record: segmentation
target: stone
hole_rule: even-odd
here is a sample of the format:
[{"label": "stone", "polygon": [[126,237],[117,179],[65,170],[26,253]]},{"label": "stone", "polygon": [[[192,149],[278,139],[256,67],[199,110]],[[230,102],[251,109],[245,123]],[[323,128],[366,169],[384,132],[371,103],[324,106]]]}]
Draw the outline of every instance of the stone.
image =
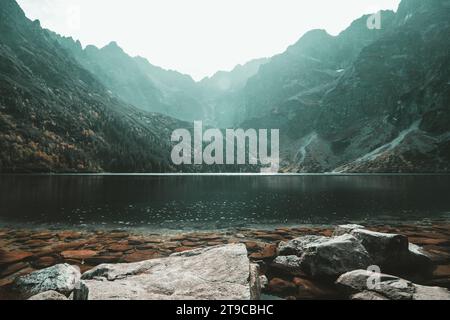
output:
[{"label": "stone", "polygon": [[55,265],[57,261],[57,259],[51,256],[43,256],[32,262],[32,265],[37,268],[40,269],[49,267]]},{"label": "stone", "polygon": [[409,253],[403,265],[405,271],[415,272],[420,271],[422,275],[430,275],[435,267],[430,254],[426,252],[423,248],[411,243],[409,243],[408,249]]},{"label": "stone", "polygon": [[55,291],[46,291],[33,296],[28,299],[29,300],[56,300],[69,300],[66,296]]},{"label": "stone", "polygon": [[297,286],[293,283],[289,281],[279,278],[274,278],[269,281],[268,291],[271,293],[283,295],[287,295],[294,294],[297,292]]},{"label": "stone", "polygon": [[405,236],[397,234],[381,233],[363,229],[355,229],[350,233],[359,240],[372,258],[374,264],[380,266],[381,269],[389,269],[396,265],[401,263],[407,259],[409,255],[409,245],[408,238]]},{"label": "stone", "polygon": [[4,264],[8,264],[22,261],[32,256],[33,256],[33,254],[29,252],[22,251],[16,250],[18,251],[6,251],[0,250],[0,265]]},{"label": "stone", "polygon": [[112,232],[108,234],[108,238],[115,239],[121,239],[129,237],[129,234],[125,232]]},{"label": "stone", "polygon": [[10,285],[13,283],[16,278],[32,273],[32,272],[36,270],[30,267],[27,267],[10,275],[0,279],[0,287]]},{"label": "stone", "polygon": [[81,238],[81,236],[82,236],[80,232],[70,231],[64,231],[57,234],[57,236],[62,240],[69,239],[67,240],[72,240]]},{"label": "stone", "polygon": [[270,259],[274,258],[277,254],[277,246],[272,244],[265,244],[259,251],[251,254],[250,257],[250,258],[255,259]]},{"label": "stone", "polygon": [[114,252],[123,252],[131,250],[135,247],[132,246],[127,244],[116,244],[108,247],[107,249]]},{"label": "stone", "polygon": [[261,290],[264,291],[267,289],[268,289],[269,282],[267,277],[264,275],[260,275],[259,278]]},{"label": "stone", "polygon": [[53,246],[52,247],[53,252],[60,252],[68,250],[75,250],[75,249],[83,247],[89,244],[87,241],[71,241],[73,242],[61,243],[57,244]]},{"label": "stone", "polygon": [[361,225],[355,224],[345,224],[347,225],[342,225],[336,226],[333,232],[333,236],[340,236],[342,235],[351,233],[353,230],[360,229],[365,229],[365,227]]},{"label": "stone", "polygon": [[67,296],[74,290],[79,281],[81,276],[79,268],[68,264],[59,264],[52,267],[36,271],[24,276],[15,279],[13,286],[14,290],[20,292],[25,297],[29,297],[44,292],[52,290],[52,291],[56,291]]},{"label": "stone", "polygon": [[255,299],[255,287],[259,277],[252,274],[256,268],[252,267],[247,255],[247,251],[244,244],[234,244],[193,250],[174,254],[166,258],[155,259],[131,264],[101,265],[83,274],[80,288],[76,290],[74,296],[75,300],[177,300],[181,299],[220,300],[244,300]]},{"label": "stone", "polygon": [[187,247],[197,247],[203,244],[201,242],[187,241],[182,241],[181,244],[182,246]]},{"label": "stone", "polygon": [[159,252],[154,250],[141,250],[143,251],[138,251],[128,254],[124,255],[121,260],[124,262],[130,263],[133,262],[137,262],[151,259],[155,258],[159,258],[160,256]]},{"label": "stone", "polygon": [[260,281],[260,269],[259,265],[252,263],[250,263],[249,272],[249,278],[250,294],[250,298],[251,296],[253,300],[259,300],[261,296],[261,291],[262,289]]},{"label": "stone", "polygon": [[28,263],[22,262],[17,262],[19,263],[12,264],[7,266],[0,271],[0,277],[4,277],[17,272],[28,267]]},{"label": "stone", "polygon": [[254,251],[260,249],[261,246],[263,246],[259,243],[252,241],[246,241],[248,242],[244,242],[244,243],[249,251]]},{"label": "stone", "polygon": [[390,300],[450,300],[450,292],[444,288],[418,285],[404,279],[395,276],[373,272],[365,270],[355,270],[344,274],[336,281],[336,284],[352,294],[368,291],[374,292]]},{"label": "stone", "polygon": [[305,278],[301,277],[295,277],[292,281],[297,287],[297,293],[296,295],[298,299],[325,299],[337,296],[337,293],[331,287],[323,285]]},{"label": "stone", "polygon": [[97,252],[92,250],[67,250],[60,253],[65,259],[69,259],[82,260],[87,259],[93,257],[97,255]]},{"label": "stone", "polygon": [[48,240],[56,236],[55,235],[55,234],[48,232],[42,232],[40,233],[35,233],[30,236],[34,239],[43,240]]},{"label": "stone", "polygon": [[119,261],[121,259],[122,255],[123,254],[109,254],[105,255],[100,255],[85,259],[85,262],[92,265],[97,265],[107,263],[115,263]]},{"label": "stone", "polygon": [[373,263],[367,251],[355,237],[349,234],[345,234],[341,236],[330,238],[322,236],[306,236],[294,239],[286,243],[280,243],[278,249],[279,255],[295,255],[299,257],[301,261],[296,261],[300,266],[300,270],[307,275],[314,278],[326,277],[329,278],[336,278],[343,273],[360,268],[366,268]]},{"label": "stone", "polygon": [[371,300],[379,300],[377,301],[385,300],[389,300],[389,299],[380,294],[377,293],[372,291],[362,291],[364,292],[357,293],[351,296],[350,299],[351,300],[362,300],[366,301]]},{"label": "stone", "polygon": [[279,256],[272,261],[271,265],[272,267],[289,273],[295,275],[304,275],[304,272],[302,270],[302,264],[301,266],[302,259],[299,257],[295,255],[291,255],[289,256]]},{"label": "stone", "polygon": [[433,277],[438,278],[450,278],[450,265],[438,265],[434,271],[433,273]]}]

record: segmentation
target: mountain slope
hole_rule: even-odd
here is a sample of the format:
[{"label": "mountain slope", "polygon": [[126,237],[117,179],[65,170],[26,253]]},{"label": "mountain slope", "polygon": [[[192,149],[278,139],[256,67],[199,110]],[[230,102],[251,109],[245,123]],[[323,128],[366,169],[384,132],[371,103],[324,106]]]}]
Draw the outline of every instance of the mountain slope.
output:
[{"label": "mountain slope", "polygon": [[87,70],[91,72],[108,90],[122,100],[145,111],[157,112],[188,121],[202,119],[204,113],[203,106],[199,98],[199,93],[192,78],[174,71],[168,71],[150,64],[146,59],[139,57],[132,58],[120,48],[116,42],[112,42],[108,45],[100,49],[94,46],[90,45],[83,49],[79,41],[75,41],[71,38],[64,37],[51,33],[56,40]]},{"label": "mountain slope", "polygon": [[403,0],[397,13],[382,12],[382,30],[369,30],[366,26],[367,16],[356,21],[346,30],[337,37],[332,37],[319,30],[309,32],[282,55],[272,58],[248,84],[243,90],[245,119],[243,125],[247,127],[281,128],[282,170],[293,172],[445,172],[449,171],[450,150],[449,146],[450,50],[449,31],[450,3],[446,0]]},{"label": "mountain slope", "polygon": [[38,22],[30,22],[14,0],[2,0],[0,4],[0,172],[59,172],[76,171],[80,172],[115,171],[143,171],[154,172],[175,170],[169,162],[171,129],[182,126],[179,121],[159,115],[143,112],[118,100],[90,73],[78,65],[76,61],[61,48],[50,33],[42,29]]}]

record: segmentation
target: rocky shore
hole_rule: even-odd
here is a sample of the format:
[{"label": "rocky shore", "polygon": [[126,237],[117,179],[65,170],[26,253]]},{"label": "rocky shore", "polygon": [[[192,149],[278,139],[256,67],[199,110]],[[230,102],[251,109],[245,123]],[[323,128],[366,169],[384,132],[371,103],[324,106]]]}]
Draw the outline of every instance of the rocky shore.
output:
[{"label": "rocky shore", "polygon": [[[289,227],[270,230],[239,229],[220,232],[197,232],[182,234],[135,234],[121,230],[69,231],[0,229],[0,299],[121,299],[265,299],[270,298],[293,299],[447,299],[450,286],[450,223],[438,223],[426,225],[369,226],[348,225],[335,227]],[[377,265],[382,273],[376,275],[376,286],[369,290],[366,284],[375,276],[367,267]]]}]

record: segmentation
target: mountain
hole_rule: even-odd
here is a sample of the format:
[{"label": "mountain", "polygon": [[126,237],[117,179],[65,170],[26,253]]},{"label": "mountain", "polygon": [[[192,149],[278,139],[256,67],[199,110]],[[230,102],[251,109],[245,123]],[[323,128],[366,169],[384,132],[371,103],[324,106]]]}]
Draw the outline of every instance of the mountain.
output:
[{"label": "mountain", "polygon": [[240,171],[241,167],[173,167],[170,161],[170,133],[176,128],[192,128],[192,120],[203,120],[205,124],[222,128],[235,127],[262,129],[280,129],[281,171],[289,172],[450,172],[450,144],[450,0],[402,0],[397,12],[381,11],[381,29],[367,28],[368,15],[359,18],[336,37],[323,30],[311,30],[283,53],[270,58],[252,61],[229,72],[220,72],[199,82],[193,81],[191,77],[155,66],[142,57],[130,57],[115,41],[101,49],[90,45],[83,49],[80,42],[60,36],[27,19],[14,0],[2,0],[0,7],[0,172],[69,171],[208,171]]},{"label": "mountain", "polygon": [[213,76],[202,79],[199,85],[206,90],[214,92],[212,93],[231,91],[235,91],[243,88],[246,84],[248,79],[252,77],[258,73],[261,66],[265,64],[271,60],[267,58],[262,58],[258,59],[252,60],[243,65],[236,66],[233,70],[229,71],[220,71],[216,72]]},{"label": "mountain", "polygon": [[216,126],[224,128],[233,127],[240,122],[239,114],[242,107],[242,90],[246,85],[248,80],[254,76],[259,72],[261,66],[269,62],[269,58],[263,58],[250,61],[243,65],[239,65],[230,71],[220,71],[216,73],[211,77],[207,77],[198,83],[201,91],[203,101],[209,111],[207,118],[211,120]]},{"label": "mountain", "polygon": [[262,66],[257,74],[249,79],[241,94],[244,98],[241,119],[244,127],[280,128],[283,171],[295,172],[448,172],[450,156],[450,66],[450,43],[448,36],[450,29],[450,0],[403,0],[396,13],[386,11],[381,13],[382,21],[382,30],[366,28],[367,15],[357,20],[346,30],[334,38],[321,30],[314,30],[306,34],[283,54],[272,58],[270,62]]},{"label": "mountain", "polygon": [[199,93],[195,83],[191,77],[174,71],[166,70],[152,65],[145,58],[129,56],[116,42],[112,42],[108,45],[100,49],[94,46],[90,45],[83,49],[81,43],[69,37],[63,37],[51,32],[55,39],[76,59],[79,64],[89,71],[112,93],[122,100],[145,111],[156,112],[189,121],[204,119],[204,107],[199,99]]},{"label": "mountain", "polygon": [[144,172],[176,171],[169,158],[171,148],[170,135],[173,129],[182,127],[186,124],[174,119],[157,114],[142,111],[116,98],[97,78],[84,68],[56,42],[52,33],[42,29],[38,21],[30,22],[14,0],[2,0],[0,4],[0,172],[97,172],[101,171]]}]

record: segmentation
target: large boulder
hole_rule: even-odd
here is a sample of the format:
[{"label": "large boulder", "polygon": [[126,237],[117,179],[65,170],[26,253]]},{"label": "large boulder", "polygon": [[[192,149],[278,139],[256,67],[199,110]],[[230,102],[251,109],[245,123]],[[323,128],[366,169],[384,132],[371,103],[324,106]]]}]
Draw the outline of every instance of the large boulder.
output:
[{"label": "large boulder", "polygon": [[33,272],[27,275],[16,278],[13,284],[14,290],[20,293],[25,299],[41,293],[49,291],[55,291],[64,295],[67,296],[73,291],[79,282],[81,275],[78,267],[67,264],[59,264],[54,266]]},{"label": "large boulder", "polygon": [[349,233],[359,240],[366,249],[372,259],[374,264],[379,266],[382,268],[390,268],[401,261],[404,261],[409,255],[409,245],[408,238],[405,236],[397,234],[392,234],[376,232],[364,229],[355,229]]},{"label": "large boulder", "polygon": [[401,278],[395,276],[373,272],[365,270],[354,270],[340,276],[335,283],[348,293],[352,299],[367,300],[381,299],[398,300],[450,300],[450,293],[446,288],[424,286],[416,284]]},{"label": "large boulder", "polygon": [[79,289],[75,291],[74,300],[179,300],[183,299],[208,300],[243,300],[258,299],[260,291],[258,268],[250,263],[245,245],[241,244],[233,244],[224,246],[219,246],[177,253],[169,257],[128,264],[107,264],[101,265],[83,274]]},{"label": "large boulder", "polygon": [[370,231],[359,225],[344,225],[335,227],[334,234],[350,234],[357,238],[365,248],[371,257],[373,264],[379,266],[381,270],[392,273],[402,275],[419,272],[424,275],[430,274],[433,268],[433,264],[431,259],[423,249],[413,244],[410,244],[406,236],[398,234],[393,234]]},{"label": "large boulder", "polygon": [[281,255],[297,256],[299,258],[290,257],[282,258],[278,257],[274,262],[280,268],[284,262],[286,270],[293,268],[300,270],[305,274],[311,277],[319,277],[332,278],[336,279],[340,275],[349,271],[362,268],[366,268],[372,264],[371,258],[366,250],[356,238],[348,233],[344,235],[332,238],[317,236],[307,236],[280,243],[278,250]]}]

